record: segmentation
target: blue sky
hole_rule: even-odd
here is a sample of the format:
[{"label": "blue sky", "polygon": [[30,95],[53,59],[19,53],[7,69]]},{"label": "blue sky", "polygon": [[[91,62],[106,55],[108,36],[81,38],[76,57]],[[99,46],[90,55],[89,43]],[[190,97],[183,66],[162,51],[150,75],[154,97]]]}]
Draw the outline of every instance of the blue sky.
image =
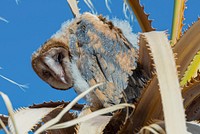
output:
[{"label": "blue sky", "polygon": [[[8,23],[0,21],[0,67],[4,68],[0,70],[0,74],[18,82],[24,84],[28,84],[29,88],[24,92],[16,86],[1,78],[0,79],[0,90],[8,95],[12,102],[15,109],[24,106],[28,106],[34,103],[40,103],[52,100],[56,101],[59,100],[72,100],[76,95],[73,90],[64,91],[54,90],[39,78],[34,72],[31,66],[31,56],[33,52],[56,32],[64,21],[73,18],[72,14],[66,0],[21,0],[17,6],[15,0],[0,0],[0,16],[6,19],[10,22]],[[153,27],[159,30],[168,30],[170,33],[173,7],[173,0],[140,0],[145,7],[145,11],[150,14],[150,19],[153,19]],[[122,8],[122,0],[110,0],[113,2],[110,6],[112,13],[107,10],[103,0],[92,0],[98,14],[108,15],[110,18],[115,17],[121,19],[125,19]],[[186,26],[183,28],[187,28],[187,25],[195,21],[200,13],[199,4],[200,6],[200,1],[196,1],[188,0],[185,15],[186,20],[184,22]],[[91,11],[82,0],[79,1],[80,12]],[[131,25],[134,33],[140,32],[140,30],[135,18]],[[8,114],[2,99],[0,99],[0,114]]]}]

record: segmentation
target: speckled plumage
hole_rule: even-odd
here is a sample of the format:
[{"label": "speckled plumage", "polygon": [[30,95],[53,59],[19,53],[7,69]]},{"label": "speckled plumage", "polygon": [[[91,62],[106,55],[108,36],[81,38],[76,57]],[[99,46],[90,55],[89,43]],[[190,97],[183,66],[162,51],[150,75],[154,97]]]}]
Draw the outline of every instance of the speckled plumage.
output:
[{"label": "speckled plumage", "polygon": [[[69,53],[69,60],[61,64],[64,69],[62,70],[67,70],[68,74],[65,78],[70,79],[72,85],[77,93],[81,93],[89,87],[101,82],[104,82],[105,84],[97,89],[85,98],[95,107],[101,107],[101,103],[105,107],[109,106],[113,104],[119,104],[124,96],[123,94],[124,90],[126,95],[129,100],[134,99],[138,97],[140,93],[140,87],[145,83],[140,80],[133,80],[136,78],[140,78],[140,76],[135,76],[136,72],[134,73],[132,71],[136,69],[137,63],[137,51],[135,47],[128,41],[119,28],[115,27],[112,23],[101,16],[93,15],[89,13],[85,13],[79,17],[74,19],[67,27],[65,27],[58,32],[48,41],[33,55],[32,62],[33,67],[37,74],[44,80],[52,86],[59,89],[59,85],[54,84],[57,82],[48,81],[41,73],[41,70],[44,70],[46,65],[44,65],[44,68],[38,66],[38,61],[42,63],[46,52],[54,48],[66,49]],[[54,71],[52,76],[57,80],[58,73],[54,74],[56,72]],[[53,68],[47,65],[49,69]],[[131,92],[131,95],[127,94]],[[67,71],[62,71],[65,73]],[[136,86],[139,84],[140,86]]]}]

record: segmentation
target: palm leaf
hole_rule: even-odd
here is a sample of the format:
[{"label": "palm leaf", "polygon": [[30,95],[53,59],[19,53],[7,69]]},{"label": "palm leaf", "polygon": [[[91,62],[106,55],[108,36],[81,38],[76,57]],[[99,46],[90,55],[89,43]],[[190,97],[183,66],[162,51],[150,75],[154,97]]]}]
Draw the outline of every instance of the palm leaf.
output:
[{"label": "palm leaf", "polygon": [[144,12],[144,7],[141,6],[139,2],[139,0],[127,0],[128,3],[132,9],[138,21],[143,32],[155,31],[154,30],[156,29],[152,28],[151,23],[152,21],[148,19],[148,15]]},{"label": "palm leaf", "polygon": [[187,83],[188,84],[184,86],[182,90],[182,94],[184,99],[184,105],[187,110],[187,107],[191,104],[194,99],[200,95],[200,89],[199,91],[200,87],[200,72],[198,72],[198,76],[194,78],[193,78]]},{"label": "palm leaf", "polygon": [[[198,51],[200,51],[200,44],[199,46],[200,38],[200,20],[198,20],[198,21],[194,23],[180,39],[175,45],[173,48],[173,52],[177,54],[176,59],[177,57],[176,64],[181,67],[178,68],[179,74],[179,79],[182,79],[188,67],[191,63]],[[197,63],[198,66],[200,64],[200,60],[198,60]],[[190,78],[187,79],[185,81],[188,81]]]},{"label": "palm leaf", "polygon": [[171,44],[174,45],[181,36],[182,35],[182,31],[184,16],[185,4],[186,0],[174,0],[174,10],[172,26],[171,33]]},{"label": "palm leaf", "polygon": [[179,83],[183,86],[189,81],[193,78],[197,76],[197,71],[200,70],[200,50],[195,56],[190,64],[187,69],[182,79],[181,78],[181,83]]},{"label": "palm leaf", "polygon": [[[168,42],[167,38],[164,33],[154,32],[149,33],[141,34],[141,39],[146,40],[141,43],[147,43],[146,45],[150,48],[153,60],[154,60],[157,73],[157,76],[155,75],[148,85],[146,89],[142,95],[136,107],[135,111],[130,118],[130,119],[121,132],[125,133],[133,131],[135,132],[148,123],[152,119],[163,119],[162,111],[161,102],[158,84],[159,82],[160,88],[161,93],[165,119],[166,124],[168,133],[185,133],[186,129],[184,117],[184,112],[179,84],[173,54],[170,48],[169,42]],[[171,112],[173,112],[174,117],[172,117]],[[178,123],[174,123],[175,120]],[[175,128],[174,125],[178,125]],[[157,79],[158,76],[158,81]]]}]

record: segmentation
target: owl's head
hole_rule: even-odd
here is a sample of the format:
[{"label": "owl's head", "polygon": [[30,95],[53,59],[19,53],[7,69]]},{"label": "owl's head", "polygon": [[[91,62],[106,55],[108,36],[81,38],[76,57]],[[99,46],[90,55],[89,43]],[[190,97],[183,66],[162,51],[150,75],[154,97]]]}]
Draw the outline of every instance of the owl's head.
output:
[{"label": "owl's head", "polygon": [[34,70],[40,78],[46,82],[54,88],[59,89],[67,89],[73,86],[73,82],[71,73],[68,66],[70,65],[70,54],[67,45],[60,41],[51,39],[45,43],[37,52],[33,54],[32,59],[32,66]]},{"label": "owl's head", "polygon": [[[52,87],[56,89],[65,90],[66,90],[74,86],[74,79],[75,79],[72,74],[74,72],[71,66],[72,66],[72,59],[77,56],[77,55],[73,53],[78,51],[76,49],[80,47],[79,39],[77,36],[78,33],[76,32],[79,26],[79,25],[83,19],[92,20],[97,20],[98,19],[96,16],[89,13],[85,13],[79,17],[67,22],[63,23],[61,29],[42,45],[32,56],[32,66],[34,70],[40,78],[46,82]],[[84,30],[85,26],[81,26],[81,29]]]}]

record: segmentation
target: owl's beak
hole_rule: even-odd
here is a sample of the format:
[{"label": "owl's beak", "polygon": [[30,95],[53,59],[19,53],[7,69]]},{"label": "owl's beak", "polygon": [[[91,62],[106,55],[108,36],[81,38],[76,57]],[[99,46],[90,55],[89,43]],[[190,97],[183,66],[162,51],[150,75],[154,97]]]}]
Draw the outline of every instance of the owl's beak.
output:
[{"label": "owl's beak", "polygon": [[65,70],[61,64],[59,64],[56,62],[55,61],[52,57],[48,56],[44,57],[44,63],[50,71],[55,78],[59,81],[65,84],[69,84],[66,79],[67,79],[65,74]]}]

